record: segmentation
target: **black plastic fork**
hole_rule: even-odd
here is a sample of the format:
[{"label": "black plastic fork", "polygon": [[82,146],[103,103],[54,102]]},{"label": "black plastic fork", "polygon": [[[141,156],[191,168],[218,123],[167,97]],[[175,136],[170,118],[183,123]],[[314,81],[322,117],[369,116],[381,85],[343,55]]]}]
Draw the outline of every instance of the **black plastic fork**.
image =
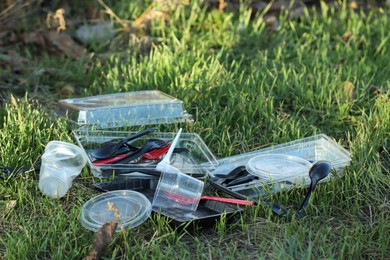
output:
[{"label": "black plastic fork", "polygon": [[134,160],[138,158],[143,154],[155,149],[162,148],[170,144],[166,142],[166,141],[158,139],[149,139],[145,145],[141,148],[128,156],[122,159],[115,162],[114,164],[127,164]]}]

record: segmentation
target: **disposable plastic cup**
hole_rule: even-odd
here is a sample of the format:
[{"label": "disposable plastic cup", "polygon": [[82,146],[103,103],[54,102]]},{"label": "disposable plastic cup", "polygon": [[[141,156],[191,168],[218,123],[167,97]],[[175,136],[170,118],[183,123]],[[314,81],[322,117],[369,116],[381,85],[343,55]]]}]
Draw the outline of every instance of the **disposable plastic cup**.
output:
[{"label": "disposable plastic cup", "polygon": [[39,183],[39,189],[48,196],[54,198],[60,198],[64,196],[70,188],[74,179],[80,174],[87,161],[87,156],[83,150],[74,144],[58,141],[50,141],[47,145],[41,159],[41,165]]},{"label": "disposable plastic cup", "polygon": [[[185,211],[195,211],[199,204],[204,185],[203,181],[197,179],[185,174],[178,171],[166,171],[162,173],[156,189],[152,205],[154,208],[161,209],[170,209],[172,208],[181,209]],[[184,199],[186,203],[183,203]]]}]

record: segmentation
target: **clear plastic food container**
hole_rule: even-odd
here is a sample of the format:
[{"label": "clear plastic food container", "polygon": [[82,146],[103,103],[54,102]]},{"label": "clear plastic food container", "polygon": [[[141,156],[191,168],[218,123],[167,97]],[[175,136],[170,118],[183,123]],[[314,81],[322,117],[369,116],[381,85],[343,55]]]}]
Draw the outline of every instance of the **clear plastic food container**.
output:
[{"label": "clear plastic food container", "polygon": [[[344,169],[350,163],[351,159],[350,153],[328,136],[324,134],[317,135],[270,147],[247,153],[224,158],[218,161],[219,165],[210,173],[215,174],[226,174],[239,166],[246,166],[251,159],[257,156],[264,155],[287,155],[297,157],[305,160],[312,164],[320,160],[326,160],[330,162],[332,166],[334,177],[341,177]],[[257,178],[247,183],[229,187],[231,190],[236,191],[250,198],[254,198],[274,193],[291,189],[299,185],[307,186],[310,182],[307,167],[302,169],[298,167],[296,172],[289,171],[284,177],[281,173],[277,179]],[[329,181],[329,178],[322,180]]]},{"label": "clear plastic food container", "polygon": [[[152,168],[155,161],[142,160],[125,165],[112,163],[101,166],[93,165],[94,159],[91,155],[91,151],[100,147],[103,143],[111,141],[117,141],[134,134],[134,132],[122,130],[127,127],[153,125],[158,125],[182,122],[193,122],[192,117],[183,108],[183,102],[162,92],[155,90],[150,91],[142,91],[102,95],[82,98],[68,99],[59,101],[61,106],[69,111],[70,118],[76,120],[80,128],[72,132],[80,147],[85,151],[88,156],[88,164],[94,176],[99,177],[105,177],[112,176],[111,173],[123,171],[124,168],[135,167],[145,167]],[[180,138],[179,142],[175,148],[186,148],[186,154],[174,154],[171,160],[172,165],[178,168],[185,173],[203,173],[208,174],[208,170],[213,169],[218,163],[215,157],[200,137],[194,133],[183,133]],[[142,147],[148,139],[157,138],[166,141],[172,141],[176,133],[157,131],[151,134],[145,135],[135,140],[131,145],[138,147]],[[135,173],[130,176],[136,176]]]},{"label": "clear plastic food container", "polygon": [[117,127],[172,123],[177,122],[193,122],[192,116],[183,109],[183,102],[160,91],[155,90],[151,91],[141,91],[121,93],[103,95],[81,98],[59,100],[59,104],[66,109],[72,112],[71,117],[76,120],[79,126],[94,126],[98,128],[104,129]]},{"label": "clear plastic food container", "polygon": [[[121,171],[127,168],[131,169],[131,167],[136,168],[142,167],[153,168],[156,162],[145,159],[141,159],[137,162],[125,165],[121,164],[106,164],[103,166],[98,166],[93,164],[94,159],[91,155],[91,151],[101,146],[104,142],[111,141],[116,141],[132,135],[135,132],[107,131],[87,130],[84,129],[80,130],[74,130],[73,133],[80,147],[82,147],[88,156],[88,164],[95,177],[109,177],[114,170]],[[200,137],[195,133],[182,133],[178,142],[175,148],[185,148],[186,150],[185,154],[177,153],[172,154],[171,164],[182,171],[184,173],[188,174],[203,173],[204,175],[208,175],[208,169],[216,168],[218,161]],[[166,141],[172,142],[176,134],[177,133],[160,132],[157,132],[143,136],[137,139],[131,144],[135,146],[142,146],[148,139],[155,138]],[[107,175],[103,172],[109,169],[111,169]],[[133,174],[130,176],[139,176],[139,174]]]}]

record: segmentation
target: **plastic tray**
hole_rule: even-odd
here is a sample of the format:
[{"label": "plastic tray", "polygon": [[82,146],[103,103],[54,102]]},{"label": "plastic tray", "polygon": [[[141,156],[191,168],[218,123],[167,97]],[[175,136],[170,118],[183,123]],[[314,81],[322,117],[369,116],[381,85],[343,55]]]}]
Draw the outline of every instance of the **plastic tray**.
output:
[{"label": "plastic tray", "polygon": [[[243,154],[225,158],[218,161],[219,165],[210,173],[215,174],[226,174],[238,166],[246,166],[249,160],[256,156],[264,154],[282,154],[296,156],[313,163],[320,160],[328,160],[332,165],[333,172],[336,173],[336,177],[342,177],[344,168],[351,162],[350,153],[325,134],[317,135],[274,146]],[[299,185],[307,186],[310,182],[308,173],[296,172],[297,175],[307,174],[299,183],[296,179],[291,179],[291,176],[279,179],[277,182],[270,180],[255,180],[249,183],[229,187],[232,190],[240,193],[250,198],[260,197],[265,195],[287,190],[291,189]],[[322,181],[327,181],[330,179],[328,178]]]},{"label": "plastic tray", "polygon": [[[172,219],[173,223],[179,225],[191,221],[205,227],[213,225],[222,215],[226,215],[228,219],[233,217],[237,213],[241,212],[245,209],[237,205],[215,201],[206,201],[201,201],[196,211],[192,212],[184,211],[180,209],[163,209],[153,208],[153,211]],[[122,190],[127,189],[136,191],[141,193],[152,202],[158,181],[156,178],[151,178],[147,179],[143,178],[144,179],[121,179],[108,183],[98,183],[94,184],[94,187],[103,191]]]},{"label": "plastic tray", "polygon": [[[209,170],[213,170],[218,165],[218,161],[200,137],[194,133],[182,133],[178,142],[175,148],[186,148],[189,152],[182,155],[183,154],[174,154],[171,159],[171,164],[179,169],[184,173],[203,173],[207,175]],[[107,164],[103,166],[97,166],[93,165],[93,159],[90,155],[91,151],[101,146],[105,142],[113,140],[119,140],[134,134],[133,132],[119,131],[109,131],[97,130],[81,129],[79,130],[74,130],[73,133],[79,145],[88,154],[88,164],[94,176],[99,177],[105,177],[112,176],[103,174],[102,169],[121,170],[125,167],[129,167],[129,165],[111,164]],[[163,140],[172,141],[177,133],[156,133],[150,134],[137,139],[131,144],[135,146],[142,146],[149,138],[157,138]],[[159,162],[143,160],[133,164],[131,164],[131,167],[151,167]]]}]

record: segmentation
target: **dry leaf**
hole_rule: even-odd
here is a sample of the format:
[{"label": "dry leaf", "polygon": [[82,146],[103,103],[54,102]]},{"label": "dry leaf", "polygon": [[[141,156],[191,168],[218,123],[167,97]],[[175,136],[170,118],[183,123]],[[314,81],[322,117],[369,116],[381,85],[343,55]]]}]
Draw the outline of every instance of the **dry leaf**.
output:
[{"label": "dry leaf", "polygon": [[75,42],[71,36],[65,33],[59,33],[55,31],[51,31],[47,32],[38,31],[36,32],[32,32],[23,34],[20,36],[20,40],[28,44],[36,44],[43,49],[48,50],[53,52],[57,52],[59,51],[72,58],[76,59],[81,57],[87,51],[81,46]]},{"label": "dry leaf", "polygon": [[58,33],[54,31],[51,31],[46,34],[48,42],[56,47],[68,56],[76,59],[81,57],[85,53],[85,49],[74,41],[72,37],[67,34],[63,33]]},{"label": "dry leaf", "polygon": [[343,41],[347,43],[350,39],[352,36],[353,35],[351,31],[349,31],[345,33],[342,37]]},{"label": "dry leaf", "polygon": [[[4,218],[16,205],[16,200],[11,200],[9,201],[0,201],[0,212],[1,212],[0,216],[0,220]],[[12,97],[13,99],[13,96]]]},{"label": "dry leaf", "polygon": [[65,12],[65,9],[61,8],[58,8],[55,13],[48,13],[46,20],[48,28],[56,27],[57,25],[57,32],[61,32],[62,30],[66,30],[66,24],[64,16]]},{"label": "dry leaf", "polygon": [[35,31],[37,32],[32,32],[23,34],[20,36],[20,40],[25,43],[28,44],[36,44],[40,46],[42,48],[47,48],[47,46],[44,33],[39,31]]},{"label": "dry leaf", "polygon": [[346,98],[351,101],[355,99],[356,97],[356,89],[352,82],[349,81],[345,81],[342,86],[343,87],[343,91]]},{"label": "dry leaf", "polygon": [[106,223],[100,228],[96,234],[95,239],[93,243],[93,248],[90,253],[85,259],[88,260],[94,260],[99,259],[110,244],[112,242],[113,236],[117,227],[118,223],[114,221],[109,222],[111,223]]},{"label": "dry leaf", "polygon": [[115,204],[111,202],[109,202],[107,203],[108,209],[108,210],[114,212],[114,216],[118,219],[119,224],[120,223],[121,217],[119,213],[119,211]]}]

